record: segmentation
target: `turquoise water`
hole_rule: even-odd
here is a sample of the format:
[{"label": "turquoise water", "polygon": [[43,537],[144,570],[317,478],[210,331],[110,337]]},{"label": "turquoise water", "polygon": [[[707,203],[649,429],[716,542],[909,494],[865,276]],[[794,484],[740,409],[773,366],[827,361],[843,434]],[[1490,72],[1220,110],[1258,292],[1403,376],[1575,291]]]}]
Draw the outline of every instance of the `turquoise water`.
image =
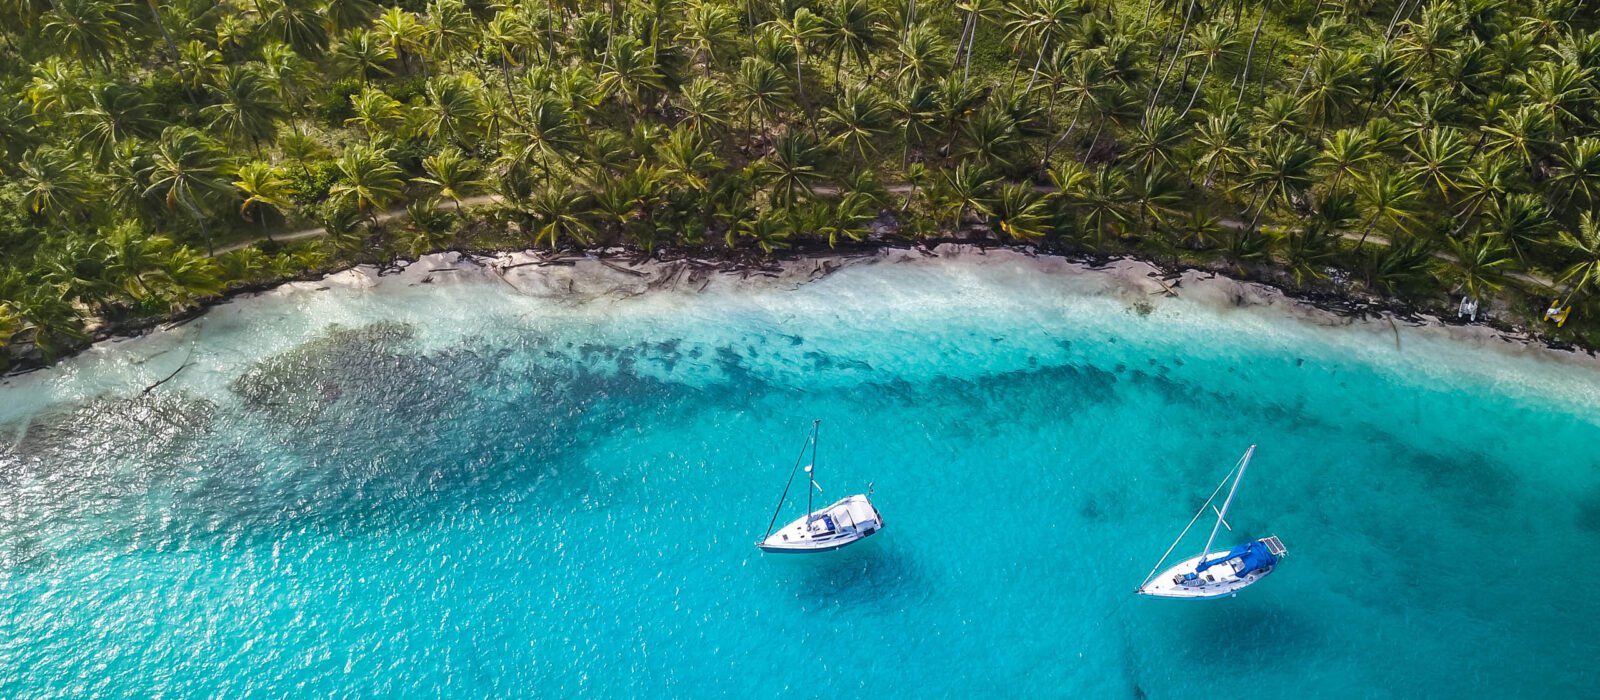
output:
[{"label": "turquoise water", "polygon": [[[1096,279],[1043,272],[1027,261],[965,259],[854,267],[797,288],[718,285],[699,295],[661,294],[579,303],[517,296],[497,282],[309,292],[235,302],[184,328],[102,348],[54,370],[0,386],[0,697],[509,697],[816,697],[863,691],[886,697],[1048,696],[1173,698],[1223,692],[1268,697],[1595,697],[1600,561],[1600,372],[1462,346],[1402,327],[1321,328],[1268,310],[1214,309],[1185,299],[1136,302],[1095,292]],[[1223,537],[1281,536],[1291,553],[1277,574],[1235,599],[1194,603],[1136,599],[1130,593],[1241,451],[1261,445]],[[755,549],[811,417],[823,419],[818,477],[829,499],[874,487],[888,529],[857,547],[814,557],[765,556]],[[139,390],[188,361],[190,368],[144,396]]]}]

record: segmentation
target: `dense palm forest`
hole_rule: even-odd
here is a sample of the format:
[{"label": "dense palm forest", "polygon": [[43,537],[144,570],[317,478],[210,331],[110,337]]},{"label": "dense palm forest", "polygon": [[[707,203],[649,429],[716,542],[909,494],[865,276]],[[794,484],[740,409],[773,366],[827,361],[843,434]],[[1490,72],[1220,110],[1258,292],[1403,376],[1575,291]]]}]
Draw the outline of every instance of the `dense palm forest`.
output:
[{"label": "dense palm forest", "polygon": [[[696,247],[760,257],[787,248],[958,236],[1227,267],[1294,286],[1436,301],[1468,295],[1536,316],[1556,293],[1584,308],[1600,275],[1600,15],[1577,0],[881,0],[410,0],[389,5],[363,0],[4,0],[0,5],[0,227],[0,345],[48,358],[83,341],[98,325],[162,317],[229,290],[346,265],[450,248],[624,246],[648,252]],[[275,242],[271,236],[314,227],[328,234]]]}]

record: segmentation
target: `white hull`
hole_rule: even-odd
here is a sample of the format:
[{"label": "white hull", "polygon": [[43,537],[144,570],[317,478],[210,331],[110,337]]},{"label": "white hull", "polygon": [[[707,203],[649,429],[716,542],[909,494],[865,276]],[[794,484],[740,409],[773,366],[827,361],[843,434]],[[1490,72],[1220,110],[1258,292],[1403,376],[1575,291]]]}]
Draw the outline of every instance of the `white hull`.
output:
[{"label": "white hull", "polygon": [[[1137,590],[1138,594],[1156,597],[1186,599],[1207,599],[1228,597],[1270,575],[1276,568],[1277,562],[1247,571],[1237,571],[1230,561],[1213,565],[1194,579],[1188,580],[1187,575],[1195,573],[1197,567],[1204,559],[1222,556],[1230,551],[1225,549],[1196,556],[1176,564],[1152,579]],[[1275,545],[1277,538],[1271,538]]]},{"label": "white hull", "polygon": [[756,544],[763,551],[778,553],[810,553],[832,551],[861,540],[882,529],[884,520],[865,495],[858,494],[850,496],[793,521]]}]

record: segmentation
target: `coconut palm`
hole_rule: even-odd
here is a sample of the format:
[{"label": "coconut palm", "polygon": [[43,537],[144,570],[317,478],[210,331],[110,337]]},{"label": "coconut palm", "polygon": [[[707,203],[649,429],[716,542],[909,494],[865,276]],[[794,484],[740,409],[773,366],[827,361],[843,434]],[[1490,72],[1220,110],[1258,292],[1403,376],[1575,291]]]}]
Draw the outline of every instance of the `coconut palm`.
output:
[{"label": "coconut palm", "polygon": [[334,48],[335,59],[365,84],[375,77],[392,76],[392,72],[387,65],[398,57],[396,52],[382,34],[362,28],[356,28],[345,33]]},{"label": "coconut palm", "polygon": [[1507,155],[1515,158],[1526,168],[1531,168],[1546,144],[1552,123],[1548,114],[1532,106],[1524,106],[1513,111],[1501,112],[1499,121],[1485,126],[1487,152],[1497,155]]},{"label": "coconut palm", "polygon": [[405,183],[402,170],[387,156],[371,147],[352,146],[347,148],[336,161],[337,178],[329,191],[329,201],[338,206],[365,216],[375,224],[377,212],[403,194]]},{"label": "coconut palm", "polygon": [[1556,155],[1556,173],[1551,179],[1553,184],[1565,188],[1564,201],[1573,205],[1586,207],[1593,205],[1600,190],[1600,138],[1582,135],[1564,142]]},{"label": "coconut palm", "polygon": [[1530,259],[1535,247],[1541,244],[1551,224],[1549,206],[1542,197],[1532,194],[1512,194],[1490,207],[1485,218],[1487,230],[1500,237],[1518,260],[1525,263]]},{"label": "coconut palm", "polygon": [[1600,220],[1591,212],[1584,212],[1575,229],[1560,231],[1557,238],[1557,246],[1561,253],[1573,262],[1562,272],[1560,281],[1568,285],[1567,300],[1578,298],[1600,282]]},{"label": "coconut palm", "polygon": [[699,0],[690,5],[684,21],[682,39],[696,61],[703,65],[706,77],[710,76],[712,67],[737,51],[739,30],[737,14],[728,7],[713,0]]},{"label": "coconut palm", "polygon": [[277,132],[277,121],[286,115],[278,94],[253,65],[229,65],[223,69],[216,84],[209,86],[216,102],[203,108],[200,114],[210,120],[209,127],[233,142],[249,142],[259,150],[260,143],[271,142]]},{"label": "coconut palm", "polygon": [[1479,229],[1464,237],[1446,237],[1450,261],[1442,267],[1445,278],[1453,280],[1457,289],[1473,300],[1481,300],[1499,291],[1504,286],[1504,272],[1514,261],[1509,248],[1500,236]]},{"label": "coconut palm", "polygon": [[948,201],[951,220],[950,231],[958,234],[969,213],[978,216],[992,215],[991,194],[998,181],[997,177],[973,160],[962,160],[953,168],[940,172],[940,191]]},{"label": "coconut palm", "polygon": [[400,102],[378,87],[368,86],[350,97],[353,116],[345,120],[346,124],[358,127],[366,134],[368,146],[373,146],[380,135],[396,133],[407,119]]},{"label": "coconut palm", "polygon": [[766,131],[768,123],[776,118],[778,114],[791,101],[791,89],[780,67],[768,62],[747,58],[740,66],[734,85],[736,101],[742,105],[740,116],[745,120],[747,127],[753,127],[758,123],[762,132]]},{"label": "coconut palm", "polygon": [[772,150],[762,161],[760,170],[767,178],[774,201],[784,205],[793,205],[800,197],[813,195],[813,185],[822,180],[821,168],[823,153],[807,133],[789,130],[774,141]]},{"label": "coconut palm", "polygon": [[98,163],[104,164],[111,158],[117,145],[129,138],[150,138],[159,132],[161,123],[155,103],[149,100],[139,87],[115,82],[108,82],[90,88],[87,95],[88,104],[66,115],[80,124],[82,130],[74,143],[80,152],[91,154]]},{"label": "coconut palm", "polygon": [[265,161],[251,161],[242,165],[236,170],[233,185],[243,196],[238,211],[242,219],[256,222],[266,233],[269,215],[281,218],[293,207],[291,199],[294,193],[293,187],[282,168]]},{"label": "coconut palm", "polygon": [[225,165],[224,155],[219,146],[196,130],[182,127],[168,127],[163,133],[143,175],[149,183],[142,195],[161,199],[168,210],[183,210],[193,218],[201,230],[209,252],[213,252],[211,235],[206,223],[206,212],[214,202],[233,196],[233,189],[221,173]]},{"label": "coconut palm", "polygon": [[1409,238],[1409,227],[1417,215],[1421,191],[1412,176],[1393,170],[1380,170],[1358,183],[1356,189],[1358,199],[1365,214],[1365,222],[1355,250],[1359,252],[1375,227],[1381,223],[1385,224],[1390,245]]},{"label": "coconut palm", "polygon": [[1049,232],[1048,204],[1031,185],[1024,183],[1006,183],[1000,187],[998,195],[994,197],[991,214],[992,228],[1015,241],[1030,241],[1042,238]]},{"label": "coconut palm", "polygon": [[528,212],[534,219],[533,245],[545,244],[553,249],[563,241],[571,241],[583,245],[593,244],[594,229],[587,220],[588,200],[586,195],[558,185],[548,184],[536,192],[528,203]]},{"label": "coconut palm", "polygon": [[864,162],[878,150],[873,141],[886,132],[890,125],[890,112],[885,100],[875,89],[858,88],[847,88],[840,96],[836,105],[823,109],[823,122],[830,134],[829,144],[843,153],[850,154],[858,162]]},{"label": "coconut palm", "polygon": [[51,0],[49,9],[41,15],[40,30],[45,38],[71,55],[87,63],[93,62],[110,71],[112,57],[126,49],[128,35],[126,28],[133,20],[124,11],[124,5],[103,0]]},{"label": "coconut palm", "polygon": [[918,23],[909,29],[898,45],[903,67],[899,71],[900,77],[909,77],[918,82],[927,82],[947,73],[950,67],[951,59],[951,48],[940,33],[930,25],[925,23]]},{"label": "coconut palm", "polygon": [[462,77],[449,76],[436,78],[428,81],[426,91],[430,107],[423,125],[424,130],[435,139],[445,136],[461,144],[476,136],[482,112],[479,84]]},{"label": "coconut palm", "polygon": [[1130,198],[1127,180],[1122,171],[1114,166],[1107,165],[1096,169],[1076,189],[1076,207],[1080,212],[1083,227],[1092,237],[1092,246],[1096,249],[1103,249],[1106,235],[1114,233],[1113,229],[1128,220],[1126,206]]},{"label": "coconut palm", "polygon": [[832,0],[820,8],[821,40],[825,54],[833,56],[836,84],[847,59],[858,68],[865,70],[871,68],[873,53],[886,42],[882,12],[868,0]]},{"label": "coconut palm", "polygon": [[268,35],[289,46],[297,53],[308,58],[320,57],[328,48],[330,37],[315,0],[260,0],[257,7],[262,9],[264,17],[263,29]]},{"label": "coconut palm", "polygon": [[468,157],[458,148],[451,146],[421,160],[422,168],[427,177],[412,178],[414,182],[429,185],[437,189],[439,194],[451,200],[457,210],[461,209],[463,199],[471,196],[484,187],[486,183],[477,177],[481,172],[481,165],[475,160]]},{"label": "coconut palm", "polygon": [[426,65],[423,56],[426,47],[428,31],[416,14],[397,7],[388,7],[372,21],[372,31],[386,43],[395,53],[400,61],[408,67],[413,57],[423,60],[424,71]]},{"label": "coconut palm", "polygon": [[1249,224],[1250,229],[1256,227],[1264,211],[1274,204],[1287,205],[1297,202],[1309,188],[1312,182],[1312,170],[1317,154],[1302,137],[1291,133],[1271,134],[1250,157],[1249,169],[1239,186],[1254,192],[1256,207]]},{"label": "coconut palm", "polygon": [[665,78],[656,62],[656,52],[653,47],[647,46],[630,36],[617,36],[611,48],[610,62],[601,72],[598,85],[603,94],[609,97],[614,96],[631,109],[638,110],[643,108],[645,98],[650,92],[664,90]]},{"label": "coconut palm", "polygon": [[1460,131],[1450,127],[1442,127],[1428,133],[1415,147],[1407,147],[1410,158],[1409,169],[1422,187],[1435,190],[1448,200],[1450,194],[1457,189],[1459,176],[1468,161],[1469,148]]},{"label": "coconut palm", "polygon": [[42,216],[58,224],[82,221],[87,218],[92,209],[90,202],[90,185],[72,166],[66,153],[52,149],[28,151],[17,165],[21,175],[17,181],[23,204],[29,213]]},{"label": "coconut palm", "polygon": [[656,150],[665,167],[665,172],[690,189],[704,192],[710,189],[710,176],[726,166],[708,142],[696,130],[684,125],[680,125],[671,130],[668,137]]}]

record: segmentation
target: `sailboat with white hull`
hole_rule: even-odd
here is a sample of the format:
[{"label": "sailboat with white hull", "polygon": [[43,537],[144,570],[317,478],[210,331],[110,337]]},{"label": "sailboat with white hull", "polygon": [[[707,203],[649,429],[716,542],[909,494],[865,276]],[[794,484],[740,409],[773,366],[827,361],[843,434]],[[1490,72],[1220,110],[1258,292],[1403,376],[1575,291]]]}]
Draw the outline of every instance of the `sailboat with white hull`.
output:
[{"label": "sailboat with white hull", "polygon": [[[847,546],[878,532],[884,525],[883,519],[869,499],[871,487],[867,493],[848,496],[818,510],[812,510],[812,496],[822,490],[816,481],[815,472],[818,421],[814,421],[811,435],[802,450],[774,513],[766,535],[755,545],[762,550],[774,553],[811,553],[831,551]],[[774,527],[786,501],[792,484],[809,447],[812,462],[804,467],[808,477],[807,514],[774,532]]]},{"label": "sailboat with white hull", "polygon": [[[1287,550],[1275,535],[1240,544],[1226,550],[1212,551],[1218,531],[1227,524],[1226,517],[1243,475],[1249,464],[1256,446],[1251,445],[1229,476],[1234,480],[1220,511],[1210,505],[1228,480],[1226,476],[1136,591],[1140,595],[1168,598],[1204,599],[1236,595],[1239,590],[1258,582],[1274,571]],[[1218,514],[1210,536],[1200,554],[1185,560],[1157,574],[1168,557],[1208,507]]]}]

